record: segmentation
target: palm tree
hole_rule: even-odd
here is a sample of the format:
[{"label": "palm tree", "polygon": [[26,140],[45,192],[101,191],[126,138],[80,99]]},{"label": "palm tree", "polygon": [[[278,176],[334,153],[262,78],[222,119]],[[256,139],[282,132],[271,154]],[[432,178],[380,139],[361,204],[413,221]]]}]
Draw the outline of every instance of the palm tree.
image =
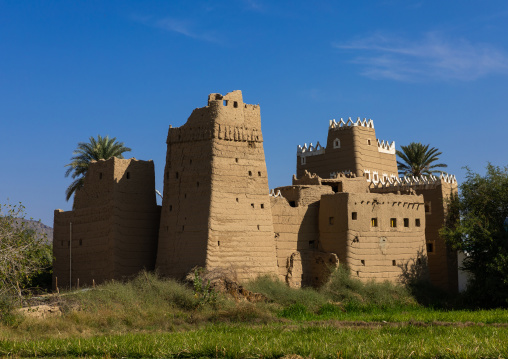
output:
[{"label": "palm tree", "polygon": [[70,167],[66,170],[65,177],[71,176],[74,180],[66,190],[66,200],[68,201],[75,192],[83,187],[84,181],[84,177],[88,170],[91,161],[95,160],[96,161],[102,159],[106,160],[112,157],[123,158],[122,153],[131,151],[131,148],[125,147],[123,142],[116,142],[116,137],[110,139],[109,136],[103,137],[98,135],[96,140],[93,136],[89,138],[89,143],[79,142],[76,150],[72,151],[75,156],[71,157],[71,162],[64,167]]},{"label": "palm tree", "polygon": [[447,165],[439,163],[435,164],[433,163],[439,160],[439,156],[443,153],[436,148],[429,148],[430,145],[423,145],[420,143],[413,142],[406,146],[401,146],[402,151],[397,150],[396,153],[398,157],[403,161],[401,162],[397,161],[399,175],[408,176],[406,175],[418,177],[424,175],[430,175],[441,171],[440,171],[435,168],[440,168],[447,167]]}]

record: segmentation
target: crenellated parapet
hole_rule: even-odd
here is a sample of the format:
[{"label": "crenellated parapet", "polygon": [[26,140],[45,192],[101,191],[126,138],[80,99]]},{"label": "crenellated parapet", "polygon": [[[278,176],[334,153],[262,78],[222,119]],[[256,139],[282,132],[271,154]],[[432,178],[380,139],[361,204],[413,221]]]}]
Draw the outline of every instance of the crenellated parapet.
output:
[{"label": "crenellated parapet", "polygon": [[374,124],[372,120],[372,119],[367,120],[365,117],[362,121],[360,117],[358,117],[356,121],[353,121],[350,116],[347,121],[344,121],[342,117],[338,122],[334,119],[330,120],[329,129],[338,129],[357,126],[363,127],[370,128],[374,129]]},{"label": "crenellated parapet", "polygon": [[384,181],[371,181],[369,186],[372,188],[389,188],[404,187],[429,186],[435,186],[443,184],[441,183],[453,184],[457,184],[457,181],[455,175],[452,175],[443,173],[439,176],[432,175],[428,176],[421,176],[417,177],[413,176],[407,176],[399,178],[397,177],[393,177],[389,178]]},{"label": "crenellated parapet", "polygon": [[176,128],[169,127],[167,143],[180,143],[202,141],[213,139],[217,139],[229,141],[244,142],[256,142],[260,143],[263,142],[261,131],[257,129],[239,126],[235,126],[220,124],[215,124],[214,128],[204,127],[186,127],[184,126]]},{"label": "crenellated parapet", "polygon": [[390,143],[387,141],[381,141],[378,139],[377,138],[378,151],[382,153],[392,154],[396,154],[395,145],[395,141],[393,141]]},{"label": "crenellated parapet", "polygon": [[277,191],[275,189],[271,189],[269,193],[269,196],[272,197],[276,198],[278,197],[282,197],[281,191],[278,188]]},{"label": "crenellated parapet", "polygon": [[299,145],[297,147],[297,156],[303,157],[324,154],[325,152],[325,147],[322,147],[318,141],[315,147],[311,142],[307,147],[307,143],[306,142],[303,146]]},{"label": "crenellated parapet", "polygon": [[330,175],[330,179],[334,179],[351,178],[355,178],[357,177],[355,173],[354,173],[350,170],[346,170],[348,171],[343,171],[331,172]]}]

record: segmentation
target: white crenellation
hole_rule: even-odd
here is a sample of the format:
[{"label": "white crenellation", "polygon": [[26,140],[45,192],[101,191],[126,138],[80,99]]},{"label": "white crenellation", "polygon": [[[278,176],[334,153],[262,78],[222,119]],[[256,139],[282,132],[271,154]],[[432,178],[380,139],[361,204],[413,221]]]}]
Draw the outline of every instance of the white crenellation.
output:
[{"label": "white crenellation", "polygon": [[380,141],[378,138],[377,142],[378,146],[378,151],[382,153],[394,154],[396,153],[395,146],[395,141],[393,141],[390,143],[387,141]]},{"label": "white crenellation", "polygon": [[269,196],[272,197],[282,197],[282,195],[279,189],[276,193],[275,190],[276,189],[271,189],[269,193]]},{"label": "white crenellation", "polygon": [[364,117],[363,122],[359,116],[356,121],[353,121],[350,116],[347,121],[344,121],[342,117],[338,122],[334,119],[330,120],[329,129],[333,129],[345,127],[350,127],[357,126],[366,127],[374,129],[374,124],[371,118],[368,120]]},{"label": "white crenellation", "polygon": [[416,177],[412,176],[398,177],[392,177],[385,181],[377,181],[370,180],[371,186],[375,188],[400,187],[409,187],[419,185],[436,184],[447,183],[452,184],[456,184],[457,182],[455,175],[445,174],[447,173],[443,173],[438,177],[433,175]]},{"label": "white crenellation", "polygon": [[297,147],[297,156],[303,157],[304,156],[310,156],[324,154],[325,152],[325,148],[320,145],[319,140],[316,145],[315,147],[311,142],[307,147],[307,143],[306,142],[303,146],[299,145]]}]

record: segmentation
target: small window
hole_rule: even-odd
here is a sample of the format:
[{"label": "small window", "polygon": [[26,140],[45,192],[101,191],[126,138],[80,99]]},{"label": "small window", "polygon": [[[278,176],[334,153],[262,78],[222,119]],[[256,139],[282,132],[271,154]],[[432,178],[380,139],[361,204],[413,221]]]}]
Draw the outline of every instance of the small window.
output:
[{"label": "small window", "polygon": [[100,172],[99,175],[99,179],[101,180],[103,176],[102,172]]},{"label": "small window", "polygon": [[357,212],[352,212],[352,220],[357,220]]},{"label": "small window", "polygon": [[369,139],[368,138],[367,143],[370,147],[371,143],[371,140]]},{"label": "small window", "polygon": [[260,230],[260,225],[257,225],[257,229]]},{"label": "small window", "polygon": [[236,202],[239,202],[239,198],[236,198]]},{"label": "small window", "polygon": [[378,180],[378,174],[379,173],[375,172],[373,174],[373,179],[376,183]]},{"label": "small window", "polygon": [[184,199],[188,198],[187,197],[186,192],[184,195]]},{"label": "small window", "polygon": [[364,267],[365,265],[365,260],[361,260],[361,263]]},{"label": "small window", "polygon": [[239,159],[237,158],[235,158],[235,162],[238,163],[239,161]]},{"label": "small window", "polygon": [[309,243],[309,248],[314,248],[314,245],[315,241],[314,240],[310,240]]},{"label": "small window", "polygon": [[260,205],[261,209],[264,209],[264,204],[262,204]]},{"label": "small window", "polygon": [[254,208],[255,208],[255,204],[253,203],[251,203],[251,207]]},{"label": "small window", "polygon": [[333,148],[336,149],[340,148],[341,146],[340,141],[337,137],[333,142]]},{"label": "small window", "polygon": [[126,174],[126,178],[129,179],[130,179],[130,172],[127,172]]},{"label": "small window", "polygon": [[329,224],[332,225],[334,224],[334,217],[329,217]]},{"label": "small window", "polygon": [[408,218],[404,218],[404,227],[409,227],[409,219]]},{"label": "small window", "polygon": [[396,260],[392,260],[392,266],[396,266]]},{"label": "small window", "polygon": [[365,172],[365,175],[366,179],[370,181],[371,177],[370,176],[370,172]]},{"label": "small window", "polygon": [[219,242],[218,240],[217,245],[220,246],[220,241]]},{"label": "small window", "polygon": [[182,231],[184,231],[185,227],[186,226],[182,225]]},{"label": "small window", "polygon": [[397,227],[397,222],[396,218],[391,218],[390,221],[390,227],[395,228],[393,227]]},{"label": "small window", "polygon": [[223,100],[223,106],[227,106],[228,104],[228,100]]},{"label": "small window", "polygon": [[339,188],[338,185],[334,185],[333,187],[332,185],[332,191],[335,193],[339,192]]},{"label": "small window", "polygon": [[433,243],[426,243],[427,251],[427,253],[432,253],[434,252],[434,248]]},{"label": "small window", "polygon": [[189,163],[192,165],[192,159],[190,159]]},{"label": "small window", "polygon": [[235,101],[233,103],[234,108],[238,108],[238,103],[239,102]]},{"label": "small window", "polygon": [[291,207],[296,207],[296,202],[294,201],[290,201],[289,204]]},{"label": "small window", "polygon": [[249,176],[252,176],[252,171],[248,171]]},{"label": "small window", "polygon": [[373,227],[377,227],[378,225],[378,219],[376,218],[372,218],[371,221],[371,226]]},{"label": "small window", "polygon": [[169,211],[172,211],[172,205],[169,206]]},{"label": "small window", "polygon": [[429,202],[425,202],[425,213],[426,213],[430,214],[431,212],[431,203]]},{"label": "small window", "polygon": [[179,177],[179,173],[177,171],[175,174],[176,179],[180,178]]},{"label": "small window", "polygon": [[258,176],[261,176],[261,172],[259,170],[258,172]]},{"label": "small window", "polygon": [[302,155],[301,160],[301,165],[305,165],[306,163],[306,157],[303,157]]},{"label": "small window", "polygon": [[418,218],[416,219],[415,220],[415,225],[416,227],[420,227],[420,219]]},{"label": "small window", "polygon": [[82,246],[82,239],[80,239],[79,242],[79,246]]}]

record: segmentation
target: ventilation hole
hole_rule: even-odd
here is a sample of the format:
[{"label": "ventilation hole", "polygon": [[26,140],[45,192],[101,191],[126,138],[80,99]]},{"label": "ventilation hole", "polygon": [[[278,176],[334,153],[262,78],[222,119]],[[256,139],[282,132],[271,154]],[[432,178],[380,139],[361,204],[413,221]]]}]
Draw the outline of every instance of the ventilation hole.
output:
[{"label": "ventilation hole", "polygon": [[192,159],[190,159],[189,163],[192,165]]},{"label": "ventilation hole", "polygon": [[261,209],[264,209],[264,204],[262,204],[260,205]]},{"label": "ventilation hole", "polygon": [[177,179],[179,178],[179,174],[177,171],[175,175]]},{"label": "ventilation hole", "polygon": [[255,208],[255,204],[253,203],[251,203],[251,207],[254,208]]},{"label": "ventilation hole", "polygon": [[314,248],[314,245],[315,241],[314,240],[310,240],[309,243],[309,248]]},{"label": "ventilation hole", "polygon": [[223,100],[223,106],[227,106],[228,102],[227,100]]},{"label": "ventilation hole", "polygon": [[352,212],[352,220],[357,220],[357,212]]},{"label": "ventilation hole", "polygon": [[103,176],[102,172],[100,172],[99,175],[99,179],[101,180]]},{"label": "ventilation hole", "polygon": [[392,266],[396,266],[396,260],[392,260]]},{"label": "ventilation hole", "polygon": [[79,242],[79,246],[82,246],[82,239],[80,239]]},{"label": "ventilation hole", "polygon": [[61,244],[62,247],[64,245],[64,241],[62,239]]},{"label": "ventilation hole", "polygon": [[418,219],[415,219],[415,225],[416,227],[420,227],[420,219],[416,218]]},{"label": "ventilation hole", "polygon": [[130,172],[127,172],[126,174],[126,178],[129,179],[130,179]]},{"label": "ventilation hole", "polygon": [[187,197],[186,192],[184,195],[184,199],[188,198]]},{"label": "ventilation hole", "polygon": [[182,231],[184,231],[185,226],[183,224],[182,227]]},{"label": "ventilation hole", "polygon": [[252,176],[252,171],[250,171],[248,172],[249,176]]},{"label": "ventilation hole", "polygon": [[296,202],[294,201],[290,201],[289,204],[291,207],[296,207]]},{"label": "ventilation hole", "polygon": [[365,260],[361,260],[361,263],[364,267],[365,265]]},{"label": "ventilation hole", "polygon": [[239,159],[237,158],[235,158],[235,162],[238,163],[239,161]]},{"label": "ventilation hole", "polygon": [[236,108],[238,107],[238,102],[236,101],[235,100],[233,104],[235,109]]},{"label": "ventilation hole", "polygon": [[404,220],[404,227],[409,227],[409,219],[408,218],[404,218],[403,222]]},{"label": "ventilation hole", "polygon": [[239,198],[236,198],[236,202],[239,202]]},{"label": "ventilation hole", "polygon": [[169,211],[172,211],[172,205],[169,206]]},{"label": "ventilation hole", "polygon": [[259,170],[258,172],[258,176],[261,176],[261,172]]},{"label": "ventilation hole", "polygon": [[197,187],[199,187],[200,183],[198,181],[197,183]]},{"label": "ventilation hole", "polygon": [[260,230],[260,225],[257,225],[257,229]]},{"label": "ventilation hole", "polygon": [[220,246],[220,241],[219,242],[218,240],[217,245]]}]

